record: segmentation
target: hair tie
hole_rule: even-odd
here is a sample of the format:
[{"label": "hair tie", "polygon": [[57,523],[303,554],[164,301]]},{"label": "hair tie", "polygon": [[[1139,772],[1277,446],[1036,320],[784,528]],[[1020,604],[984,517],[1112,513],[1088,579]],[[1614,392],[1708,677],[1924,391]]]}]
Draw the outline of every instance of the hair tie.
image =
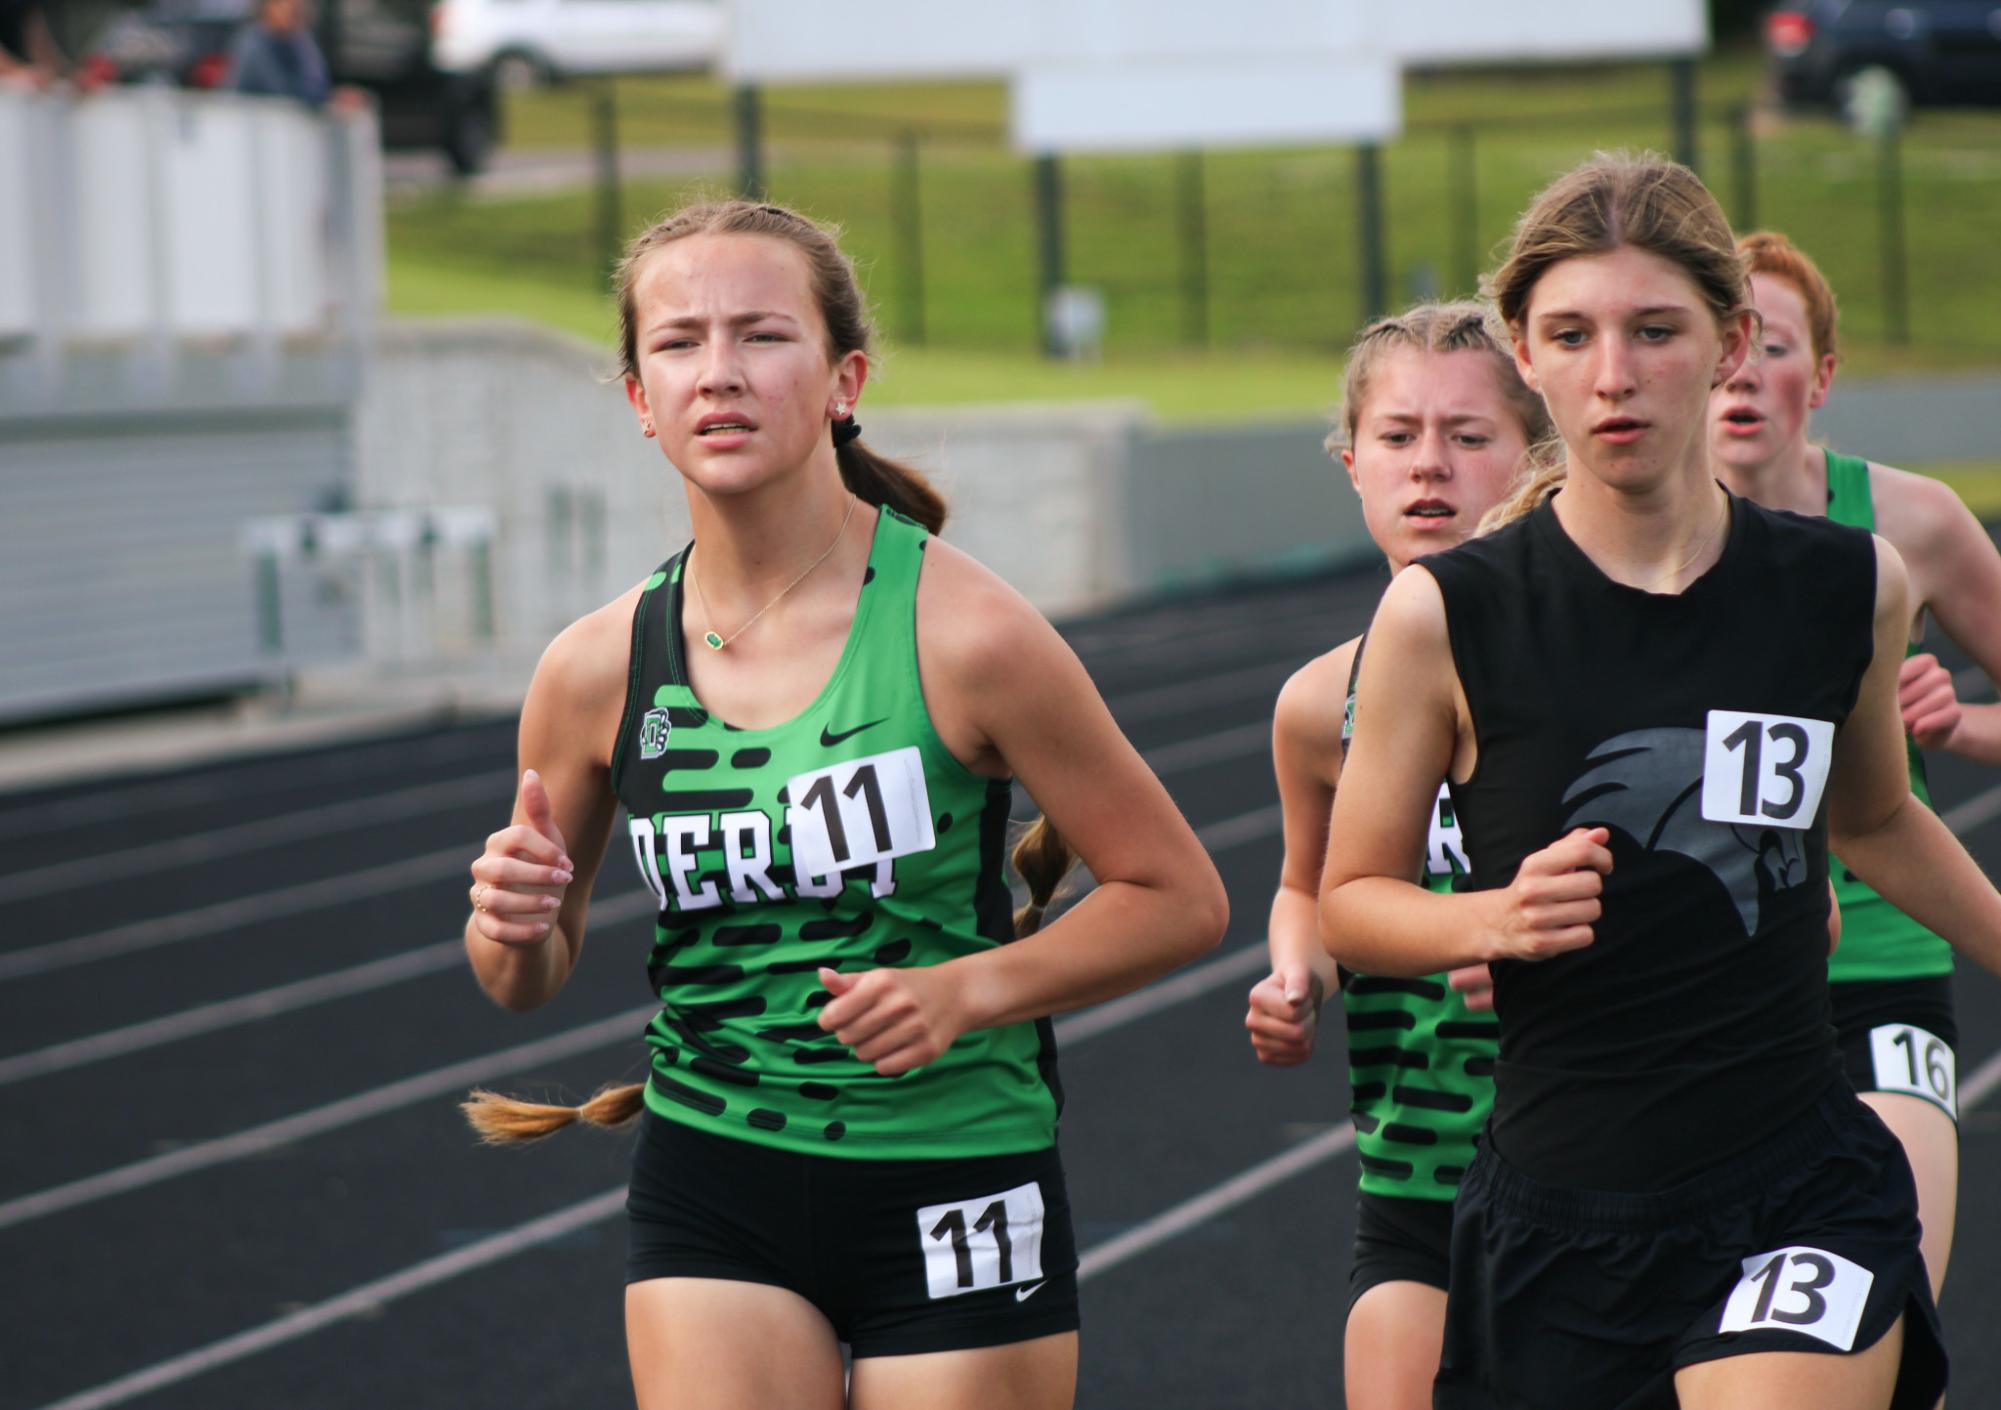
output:
[{"label": "hair tie", "polygon": [[862,428],[859,422],[851,417],[832,422],[832,444],[837,448],[844,446],[859,438]]}]

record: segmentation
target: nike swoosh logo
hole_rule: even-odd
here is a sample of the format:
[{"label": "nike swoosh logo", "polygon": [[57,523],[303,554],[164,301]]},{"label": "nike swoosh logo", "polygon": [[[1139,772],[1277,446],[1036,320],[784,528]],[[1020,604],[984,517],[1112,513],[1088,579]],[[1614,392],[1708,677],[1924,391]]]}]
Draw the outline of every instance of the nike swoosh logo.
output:
[{"label": "nike swoosh logo", "polygon": [[822,747],[831,747],[844,740],[885,722],[887,716],[851,729],[836,733],[824,725],[820,737]]},{"label": "nike swoosh logo", "polygon": [[1046,1279],[1025,1287],[1017,1287],[1014,1295],[1017,1303],[1024,1302],[1042,1288],[1046,1283]]}]

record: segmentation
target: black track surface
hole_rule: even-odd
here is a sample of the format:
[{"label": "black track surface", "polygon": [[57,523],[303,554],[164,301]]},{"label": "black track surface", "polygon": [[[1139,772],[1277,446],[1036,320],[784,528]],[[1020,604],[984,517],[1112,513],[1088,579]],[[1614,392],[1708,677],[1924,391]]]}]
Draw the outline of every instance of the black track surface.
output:
[{"label": "black track surface", "polygon": [[[348,1123],[54,1211],[9,1217],[10,1202],[184,1149],[642,1008],[647,937],[633,869],[614,853],[599,884],[598,907],[622,897],[632,919],[596,925],[569,990],[542,1013],[509,1017],[485,1001],[458,963],[271,1016],[0,1084],[0,1410],[50,1405],[300,1311],[621,1185],[628,1141],[581,1132],[524,1152],[476,1149],[445,1091],[373,1108]],[[497,722],[0,800],[0,894],[9,920],[0,948],[0,1077],[8,1058],[452,941],[465,912],[465,867],[512,797],[512,722]],[[1087,1281],[1080,1404],[1087,1407],[1337,1406],[1355,1165],[1349,1151],[1282,1182]],[[615,1216],[240,1359],[226,1360],[118,1402],[159,1407],[611,1407],[631,1405],[621,1332],[622,1222]],[[1198,828],[1237,819],[1216,849],[1236,917],[1217,961],[1261,944],[1280,849],[1264,724],[1287,673],[1361,627],[1384,579],[1374,571],[1233,591],[1072,624],[1067,632],[1126,728]],[[1343,1122],[1347,1097],[1337,1041],[1304,1070],[1274,1073],[1255,1064],[1240,1025],[1254,961],[1200,993],[1065,1047],[1065,1150],[1081,1246],[1088,1250]],[[2001,1347],[1988,1331],[2001,1307],[2001,1223],[1986,1192],[2001,1169],[2001,1101],[1965,1115],[1960,1225],[1944,1307],[1959,1406],[2001,1404]],[[643,1069],[637,1019],[617,1039],[557,1060],[492,1064],[479,1077],[510,1091],[579,1093]],[[1959,985],[1962,1082],[2001,1050],[2001,987],[1964,968]],[[132,950],[119,937],[158,938],[196,909],[318,882],[336,883],[279,914],[212,916],[208,932]],[[1933,772],[1941,812],[2001,784],[2001,776],[1941,756]],[[360,898],[341,895],[341,879],[446,851],[454,857]],[[317,832],[302,818],[418,787],[470,780],[357,821],[333,810]],[[2001,824],[1964,832],[1991,874],[2001,874]],[[1174,745],[1234,729],[1236,752],[1205,761]],[[95,934],[117,952],[93,959],[46,947]]]}]

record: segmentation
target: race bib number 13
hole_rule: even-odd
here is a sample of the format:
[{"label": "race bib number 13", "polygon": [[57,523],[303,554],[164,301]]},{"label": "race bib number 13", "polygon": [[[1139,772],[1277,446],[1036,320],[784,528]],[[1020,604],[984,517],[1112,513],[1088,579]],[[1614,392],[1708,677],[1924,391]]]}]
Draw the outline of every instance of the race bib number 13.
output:
[{"label": "race bib number 13", "polygon": [[1778,715],[1712,710],[1707,714],[1701,817],[1713,822],[1805,829],[1817,815],[1829,772],[1835,727],[1831,722]]},{"label": "race bib number 13", "polygon": [[828,877],[851,867],[863,866],[932,849],[935,841],[921,752],[913,746],[796,775],[788,780],[790,844],[795,871],[802,876]]},{"label": "race bib number 13", "polygon": [[1742,1260],[1743,1275],[1725,1305],[1718,1331],[1724,1333],[1763,1330],[1791,1331],[1814,1337],[1845,1353],[1852,1350],[1875,1274],[1868,1269],[1836,1254],[1807,1247],[1788,1247]]}]

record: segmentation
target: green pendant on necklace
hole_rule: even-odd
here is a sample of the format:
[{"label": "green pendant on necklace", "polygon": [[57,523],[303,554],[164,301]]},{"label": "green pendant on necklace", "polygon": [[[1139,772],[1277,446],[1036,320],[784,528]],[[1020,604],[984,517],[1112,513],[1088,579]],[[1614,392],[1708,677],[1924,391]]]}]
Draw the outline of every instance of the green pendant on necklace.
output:
[{"label": "green pendant on necklace", "polygon": [[726,645],[725,640],[714,631],[710,630],[704,636],[703,640],[710,649],[719,651]]}]

